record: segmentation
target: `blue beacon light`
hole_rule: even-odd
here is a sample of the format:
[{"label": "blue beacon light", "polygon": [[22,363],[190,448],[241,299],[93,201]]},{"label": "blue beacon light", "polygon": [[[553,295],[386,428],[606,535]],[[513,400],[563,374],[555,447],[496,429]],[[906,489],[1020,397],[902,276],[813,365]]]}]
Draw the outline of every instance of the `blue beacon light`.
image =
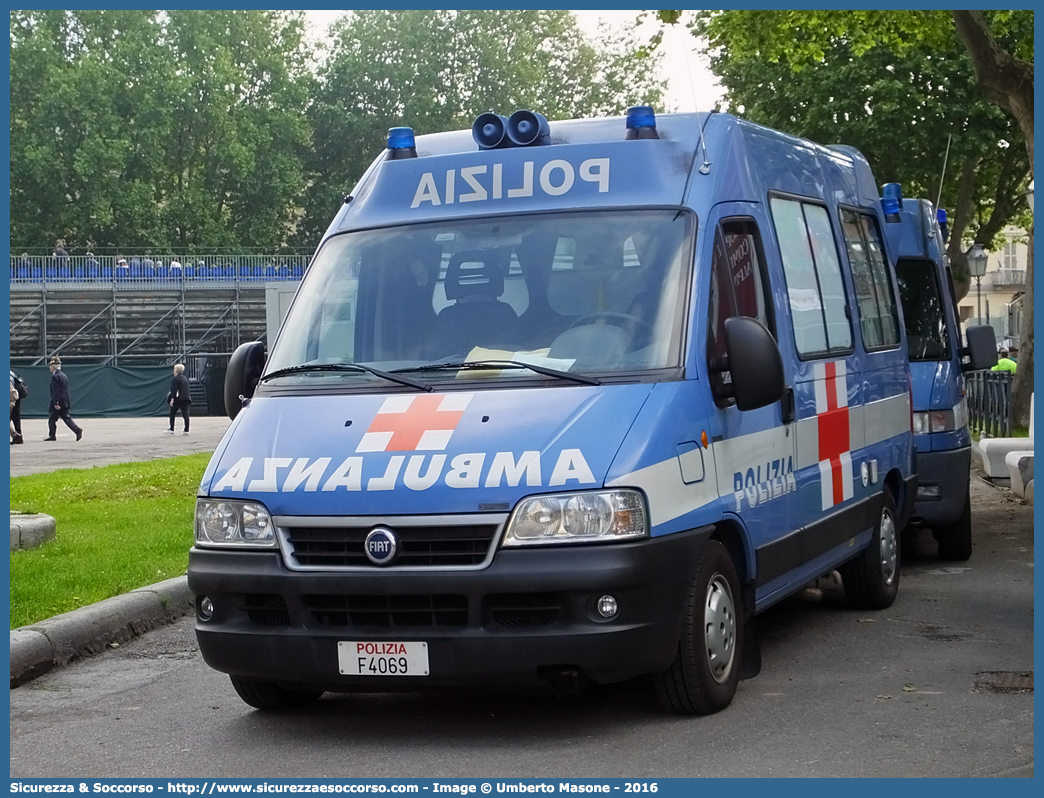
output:
[{"label": "blue beacon light", "polygon": [[394,127],[389,129],[387,137],[388,160],[393,160],[418,157],[415,146],[415,137],[413,129],[409,127]]},{"label": "blue beacon light", "polygon": [[942,240],[944,244],[948,242],[948,224],[947,213],[945,209],[939,208],[936,212],[936,220],[942,236]]},{"label": "blue beacon light", "polygon": [[898,183],[888,183],[883,186],[881,202],[881,206],[887,222],[901,222],[900,212],[902,205],[902,199],[901,185]]},{"label": "blue beacon light", "polygon": [[659,139],[656,127],[655,114],[653,108],[647,105],[633,106],[627,109],[625,121],[626,127],[625,139]]}]

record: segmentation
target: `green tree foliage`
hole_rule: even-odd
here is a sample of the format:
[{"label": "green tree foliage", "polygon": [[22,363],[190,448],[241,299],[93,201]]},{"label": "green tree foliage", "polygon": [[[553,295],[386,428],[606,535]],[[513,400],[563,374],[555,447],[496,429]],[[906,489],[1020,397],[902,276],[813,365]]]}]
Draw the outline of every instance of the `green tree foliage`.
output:
[{"label": "green tree foliage", "polygon": [[304,184],[302,163],[310,137],[304,113],[310,90],[300,14],[264,11],[16,11],[11,13],[11,241],[16,248],[49,247],[60,236],[73,248],[119,248],[125,251],[178,248],[193,251],[226,247],[273,250],[282,245]]},{"label": "green tree foliage", "polygon": [[1020,127],[1011,116],[982,97],[966,51],[953,35],[949,48],[916,46],[897,54],[882,46],[871,47],[857,56],[850,44],[839,42],[796,71],[785,54],[774,60],[734,56],[728,48],[720,48],[711,58],[711,68],[726,89],[725,101],[749,120],[821,142],[851,144],[867,156],[881,182],[901,182],[906,196],[938,199],[945,160],[946,170],[940,205],[949,209],[951,225],[950,255],[958,278],[961,297],[969,285],[962,242],[970,239],[992,250],[1003,228],[1009,223],[1026,224],[1028,214],[1023,196],[1030,170]]},{"label": "green tree foliage", "polygon": [[[952,52],[954,36],[964,46],[983,98],[1011,115],[1020,127],[1029,165],[1034,163],[1034,12],[1030,10],[879,11],[823,10],[819,11],[711,11],[699,13],[691,27],[693,34],[706,40],[711,51],[727,50],[733,57],[789,63],[792,75],[823,61],[836,46],[845,44],[857,58],[880,46],[898,57],[927,48],[941,53]],[[1014,419],[1021,426],[1028,423],[1033,383],[1034,316],[1033,307],[1033,237],[1031,225],[1030,232],[1019,368],[1013,388]],[[658,16],[665,24],[681,21],[681,11],[659,11]],[[1019,197],[997,194],[996,205],[1017,206]],[[968,161],[962,170],[961,181],[979,169]]]},{"label": "green tree foliage", "polygon": [[346,15],[333,25],[331,46],[319,74],[320,87],[309,113],[315,141],[310,167],[312,183],[296,238],[303,243],[316,241],[343,198],[383,148],[389,127],[408,125],[419,134],[470,127],[477,115],[488,110],[508,115],[521,107],[539,111],[552,120],[619,113],[635,102],[659,104],[665,87],[656,78],[657,58],[638,58],[639,44],[632,31],[601,35],[593,42],[586,39],[569,11],[360,11]]},{"label": "green tree foliage", "polygon": [[[856,57],[875,47],[883,47],[900,56],[916,48],[950,51],[955,35],[967,51],[981,90],[989,101],[1012,114],[1022,128],[1030,163],[1033,159],[1033,11],[820,10],[816,11],[711,11],[698,13],[691,27],[695,36],[706,38],[711,50],[726,48],[740,57],[757,57],[773,62],[786,59],[795,71],[823,61],[828,51],[838,44],[847,44]],[[672,23],[680,21],[681,11],[660,11],[660,20]]]}]

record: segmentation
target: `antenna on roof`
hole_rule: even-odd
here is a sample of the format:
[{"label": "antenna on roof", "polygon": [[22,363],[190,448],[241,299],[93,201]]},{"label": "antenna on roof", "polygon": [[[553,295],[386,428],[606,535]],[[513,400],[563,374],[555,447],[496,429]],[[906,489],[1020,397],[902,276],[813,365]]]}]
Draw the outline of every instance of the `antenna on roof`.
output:
[{"label": "antenna on roof", "polygon": [[952,138],[952,134],[949,134],[948,138],[947,147],[945,152],[944,159],[937,198],[935,205],[935,209],[938,210],[940,206],[942,189],[943,185],[948,158],[948,154]]},{"label": "antenna on roof", "polygon": [[[690,51],[689,47],[683,47],[683,51],[685,55],[685,62],[688,78],[689,88],[691,93],[694,110],[698,113],[698,104],[696,99],[695,84],[691,68]],[[699,168],[700,174],[709,174],[711,163],[708,159],[706,146],[703,133],[703,127],[700,123],[699,130],[701,147],[703,151],[703,162]]]}]

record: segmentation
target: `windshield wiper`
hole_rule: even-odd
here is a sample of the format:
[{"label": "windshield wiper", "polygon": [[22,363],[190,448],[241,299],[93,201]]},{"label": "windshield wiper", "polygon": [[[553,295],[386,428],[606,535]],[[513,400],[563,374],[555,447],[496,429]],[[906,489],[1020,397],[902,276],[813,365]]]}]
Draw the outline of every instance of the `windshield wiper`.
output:
[{"label": "windshield wiper", "polygon": [[386,380],[428,392],[433,391],[433,387],[425,383],[402,376],[393,374],[360,364],[306,364],[280,369],[266,374],[260,378],[259,382],[264,382],[276,378],[300,373],[317,372],[361,372],[368,373]]},{"label": "windshield wiper", "polygon": [[393,373],[420,371],[465,370],[516,369],[527,369],[543,375],[572,381],[583,384],[600,386],[602,382],[598,379],[550,368],[545,366],[511,360],[478,360],[464,362],[434,363],[416,367],[403,369],[396,369]]}]

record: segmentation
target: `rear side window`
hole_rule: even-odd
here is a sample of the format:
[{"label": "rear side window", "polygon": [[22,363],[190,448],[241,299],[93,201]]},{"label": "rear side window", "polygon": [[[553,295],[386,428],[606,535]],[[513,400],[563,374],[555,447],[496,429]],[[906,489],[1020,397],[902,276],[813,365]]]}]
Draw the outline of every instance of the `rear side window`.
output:
[{"label": "rear side window", "polygon": [[843,233],[851,266],[859,312],[861,330],[865,348],[869,350],[897,347],[900,339],[897,309],[876,219],[872,215],[841,209]]},{"label": "rear side window", "polygon": [[896,267],[896,273],[903,310],[909,355],[911,361],[927,361],[950,360],[949,340],[944,301],[935,264],[931,260],[903,258],[899,260]]},{"label": "rear side window", "polygon": [[[726,319],[735,316],[746,316],[757,319],[771,330],[760,256],[761,248],[756,226],[750,221],[725,222],[716,230],[712,262],[709,306],[708,359],[710,364],[726,355],[724,323]],[[720,398],[719,404],[728,404],[723,387],[731,379],[728,372],[718,372],[712,369],[710,379],[714,395]]]},{"label": "rear side window", "polygon": [[796,200],[773,197],[770,202],[775,230],[779,241],[797,349],[801,356],[826,355],[850,350],[852,346],[852,333],[846,310],[847,301],[828,213],[823,206]]}]

